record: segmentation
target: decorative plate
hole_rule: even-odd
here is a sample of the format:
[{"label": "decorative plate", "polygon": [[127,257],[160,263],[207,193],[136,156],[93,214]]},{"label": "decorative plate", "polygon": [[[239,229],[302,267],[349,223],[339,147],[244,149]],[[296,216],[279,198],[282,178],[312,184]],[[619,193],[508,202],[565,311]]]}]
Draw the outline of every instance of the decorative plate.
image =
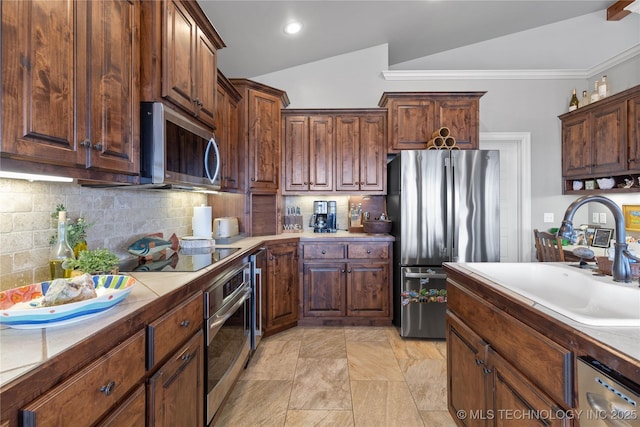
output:
[{"label": "decorative plate", "polygon": [[72,303],[46,307],[41,307],[41,300],[50,285],[51,281],[37,283],[0,292],[0,324],[19,329],[31,329],[64,325],[82,320],[111,308],[126,298],[131,291],[135,282],[135,278],[124,275],[97,275],[92,277],[96,291],[98,297],[90,299]]}]

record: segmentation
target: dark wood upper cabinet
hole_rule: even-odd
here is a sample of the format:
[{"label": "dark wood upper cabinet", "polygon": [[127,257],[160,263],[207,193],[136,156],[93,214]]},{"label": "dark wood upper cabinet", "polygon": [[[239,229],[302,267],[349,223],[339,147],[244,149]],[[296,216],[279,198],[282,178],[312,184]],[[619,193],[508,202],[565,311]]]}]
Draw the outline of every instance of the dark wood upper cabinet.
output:
[{"label": "dark wood upper cabinet", "polygon": [[243,154],[240,150],[239,137],[239,109],[238,105],[241,99],[241,95],[224,75],[218,70],[217,97],[215,119],[215,135],[220,148],[221,166],[220,177],[221,175],[221,188],[227,191],[234,191],[238,190],[240,182],[240,175],[239,164]]},{"label": "dark wood upper cabinet", "polygon": [[[606,192],[640,192],[638,179],[640,172],[640,85],[560,116],[562,124],[562,163],[563,189],[565,193],[587,193],[591,191]],[[611,189],[598,189],[596,184],[594,189],[573,190],[573,181],[589,181],[613,176],[616,185]],[[635,182],[631,188],[623,188],[630,178]]]},{"label": "dark wood upper cabinet", "polygon": [[451,136],[456,139],[456,145],[461,149],[479,149],[479,99],[486,92],[385,92],[379,102],[379,106],[388,109],[388,150],[391,154],[403,150],[416,150],[425,149],[434,132],[443,127],[449,128]]},{"label": "dark wood upper cabinet", "polygon": [[264,191],[275,192],[279,189],[280,159],[280,145],[281,129],[280,114],[281,108],[286,108],[289,102],[286,92],[246,79],[229,79],[238,91],[242,97],[239,103],[239,125],[240,133],[239,140],[241,152],[246,153],[241,168],[244,174],[242,188],[248,191]]},{"label": "dark wood upper cabinet", "polygon": [[143,1],[142,47],[141,51],[142,63],[141,96],[143,101],[168,101],[198,119],[204,124],[212,129],[215,125],[217,69],[217,50],[226,46],[196,2],[177,0]]},{"label": "dark wood upper cabinet", "polygon": [[75,178],[127,182],[132,178],[121,175],[135,175],[139,172],[138,149],[139,95],[138,97],[140,4],[137,0],[89,2],[29,0],[2,2],[2,141],[0,151],[10,167],[15,159],[26,160],[25,169],[36,162],[38,172],[67,175]]}]

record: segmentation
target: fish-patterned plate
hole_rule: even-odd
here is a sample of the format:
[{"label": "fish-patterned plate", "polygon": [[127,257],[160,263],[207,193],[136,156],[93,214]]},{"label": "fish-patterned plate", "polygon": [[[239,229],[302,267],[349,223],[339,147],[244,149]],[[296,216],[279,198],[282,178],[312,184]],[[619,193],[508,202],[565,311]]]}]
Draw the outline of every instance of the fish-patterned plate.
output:
[{"label": "fish-patterned plate", "polygon": [[92,277],[96,291],[97,297],[91,299],[60,305],[45,307],[41,306],[41,301],[51,282],[43,282],[15,288],[0,292],[0,324],[18,329],[33,329],[65,325],[83,320],[100,313],[111,308],[125,299],[133,288],[135,281],[134,277],[123,275],[97,275]]}]

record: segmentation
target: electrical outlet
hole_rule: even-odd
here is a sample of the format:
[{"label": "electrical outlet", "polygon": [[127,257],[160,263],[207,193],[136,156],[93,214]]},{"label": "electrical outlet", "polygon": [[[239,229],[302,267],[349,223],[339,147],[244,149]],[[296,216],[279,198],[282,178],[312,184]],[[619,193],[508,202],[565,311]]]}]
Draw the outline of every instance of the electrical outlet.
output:
[{"label": "electrical outlet", "polygon": [[603,213],[599,213],[599,220],[601,224],[606,224],[607,220],[606,217],[606,213],[602,212]]},{"label": "electrical outlet", "polygon": [[599,213],[592,213],[592,223],[597,224],[599,223]]},{"label": "electrical outlet", "polygon": [[554,221],[554,213],[544,213],[543,221],[546,223],[553,223]]}]

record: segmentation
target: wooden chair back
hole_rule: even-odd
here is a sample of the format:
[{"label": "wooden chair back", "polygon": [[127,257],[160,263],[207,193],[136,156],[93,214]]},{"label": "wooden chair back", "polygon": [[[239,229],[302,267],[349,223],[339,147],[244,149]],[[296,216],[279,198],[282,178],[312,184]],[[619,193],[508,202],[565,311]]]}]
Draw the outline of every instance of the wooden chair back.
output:
[{"label": "wooden chair back", "polygon": [[565,262],[563,248],[562,250],[561,238],[550,233],[541,231],[534,229],[534,233],[538,262]]}]

